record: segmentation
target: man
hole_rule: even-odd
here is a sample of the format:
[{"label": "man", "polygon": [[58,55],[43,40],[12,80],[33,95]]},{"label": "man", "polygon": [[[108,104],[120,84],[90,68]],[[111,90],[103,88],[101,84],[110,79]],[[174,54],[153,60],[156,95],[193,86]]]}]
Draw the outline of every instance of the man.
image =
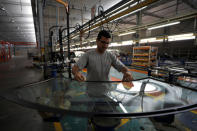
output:
[{"label": "man", "polygon": [[[110,36],[109,32],[103,30],[101,31],[100,31],[97,37],[96,44],[97,42],[97,48],[93,50],[91,50],[85,53],[77,62],[73,67],[72,70],[74,77],[77,81],[86,81],[85,77],[81,74],[80,70],[81,70],[86,67],[87,67],[87,81],[97,81],[99,82],[93,83],[89,83],[88,82],[86,91],[89,97],[93,99],[98,97],[107,100],[105,101],[110,101],[112,100],[107,97],[105,97],[108,91],[113,88],[110,83],[104,83],[98,81],[110,81],[109,80],[109,74],[111,66],[112,66],[120,72],[124,73],[122,81],[129,81],[133,80],[131,73],[128,71],[127,67],[122,64],[116,57],[115,55],[108,51],[106,51],[109,45],[111,36]],[[111,127],[115,128],[116,126],[120,124],[120,119],[118,118],[102,118],[92,117],[91,119],[92,123],[94,123],[96,129],[94,130],[99,131],[108,130],[112,131]],[[113,108],[114,111],[116,107],[112,106],[108,107],[110,106],[108,104],[104,105],[97,104],[96,100],[95,99],[95,104],[88,106],[89,110],[91,110],[103,112],[103,111],[107,112],[112,111],[109,109]],[[132,82],[131,85],[132,87]],[[104,129],[102,128],[105,127]]]},{"label": "man", "polygon": [[126,82],[133,80],[133,78],[131,74],[128,70],[126,66],[125,66],[117,59],[115,55],[108,51],[107,50],[107,49],[109,45],[111,36],[110,35],[106,30],[101,30],[103,31],[100,31],[97,37],[96,44],[97,42],[97,48],[89,51],[84,54],[73,67],[72,70],[74,77],[77,81],[84,81],[86,80],[84,76],[81,74],[80,70],[81,70],[85,67],[87,67],[87,81],[109,81],[109,73],[111,66],[112,66],[120,72],[124,73],[123,74],[123,78],[122,81],[128,81]]}]

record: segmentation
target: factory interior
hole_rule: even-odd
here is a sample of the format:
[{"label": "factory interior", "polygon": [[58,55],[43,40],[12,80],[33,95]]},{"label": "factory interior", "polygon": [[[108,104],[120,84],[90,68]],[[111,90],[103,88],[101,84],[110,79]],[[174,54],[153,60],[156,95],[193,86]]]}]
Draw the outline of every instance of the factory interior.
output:
[{"label": "factory interior", "polygon": [[[197,131],[197,0],[0,0],[0,116],[0,130],[5,131],[121,131]],[[109,72],[104,72],[109,76],[109,81],[96,80],[92,81],[86,80],[78,82],[73,74],[74,66],[78,64],[90,51],[97,51],[101,42],[108,47],[105,51],[113,55],[116,61],[120,61],[127,69],[127,73],[132,75],[132,81],[124,81],[124,72],[119,72],[113,62],[109,68]],[[98,33],[105,29],[111,36],[109,43],[102,41],[97,38]],[[89,62],[80,72],[85,77],[89,75]],[[103,67],[99,67],[103,70],[108,67],[100,61]],[[92,68],[98,68],[97,62],[94,62]],[[96,71],[93,76],[100,75]]]}]

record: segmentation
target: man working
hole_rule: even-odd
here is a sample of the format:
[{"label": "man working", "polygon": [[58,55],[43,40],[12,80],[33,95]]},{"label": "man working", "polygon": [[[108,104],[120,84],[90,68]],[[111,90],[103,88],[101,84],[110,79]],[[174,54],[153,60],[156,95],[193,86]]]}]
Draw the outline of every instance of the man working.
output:
[{"label": "man working", "polygon": [[[91,50],[87,52],[77,61],[76,65],[73,66],[72,71],[74,78],[78,81],[85,81],[85,77],[81,74],[80,70],[84,69],[83,68],[87,67],[87,81],[99,81],[95,83],[88,83],[87,86],[87,92],[88,96],[92,98],[92,99],[96,97],[97,98],[99,97],[106,100],[106,101],[110,101],[109,97],[105,97],[108,91],[113,88],[110,84],[99,82],[100,81],[109,81],[109,74],[111,66],[112,66],[119,71],[123,73],[123,77],[122,81],[129,81],[133,80],[131,73],[128,70],[116,57],[115,55],[108,51],[106,51],[109,45],[111,36],[110,36],[109,32],[103,30],[99,32],[99,33],[96,40],[97,45],[97,49]],[[102,118],[92,117],[91,119],[92,123],[94,123],[96,129],[94,130],[99,131],[107,130],[113,131],[108,127],[111,127],[115,128],[116,126],[120,124],[120,119],[114,118]],[[92,107],[95,108],[91,110],[93,110],[103,112],[103,111],[108,112],[112,110],[110,110],[112,107],[114,111],[116,107],[112,106],[108,107],[110,106],[108,104],[104,105],[100,105],[95,102],[95,105],[90,106],[87,108],[91,109]],[[132,82],[131,85],[132,87]]]},{"label": "man working", "polygon": [[85,77],[81,74],[80,70],[81,70],[85,67],[87,67],[87,81],[109,81],[109,74],[111,66],[112,66],[120,72],[124,73],[123,74],[123,78],[122,81],[128,81],[126,82],[133,80],[133,78],[131,74],[128,70],[126,66],[125,66],[117,59],[115,55],[108,51],[106,51],[109,45],[111,36],[110,35],[106,30],[101,30],[103,31],[100,31],[97,37],[96,44],[97,42],[97,48],[89,51],[84,54],[73,67],[72,70],[74,77],[77,81],[85,81]]}]

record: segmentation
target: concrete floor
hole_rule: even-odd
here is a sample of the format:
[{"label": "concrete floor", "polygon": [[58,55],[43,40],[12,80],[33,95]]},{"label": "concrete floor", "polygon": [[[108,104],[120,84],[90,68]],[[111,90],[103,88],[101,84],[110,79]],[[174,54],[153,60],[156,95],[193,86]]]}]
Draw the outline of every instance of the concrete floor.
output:
[{"label": "concrete floor", "polygon": [[[53,131],[54,129],[53,123],[48,123],[43,121],[41,117],[36,110],[29,109],[13,103],[6,100],[0,97],[0,130],[5,131],[19,131],[17,130],[24,131]],[[16,87],[21,86],[38,81],[43,80],[42,71],[39,69],[32,68],[32,60],[28,60],[27,57],[21,56],[14,56],[9,62],[0,64],[0,94],[3,94],[11,89],[15,88]]]}]

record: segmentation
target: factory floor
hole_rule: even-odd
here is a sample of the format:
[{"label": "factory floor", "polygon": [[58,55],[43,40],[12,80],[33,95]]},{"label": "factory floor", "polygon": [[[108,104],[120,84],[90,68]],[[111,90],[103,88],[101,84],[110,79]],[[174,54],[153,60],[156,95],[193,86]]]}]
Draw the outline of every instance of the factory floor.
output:
[{"label": "factory floor", "polygon": [[[87,121],[86,117],[85,119],[70,117],[65,117],[58,123],[47,122],[43,122],[42,118],[36,110],[33,110],[8,101],[0,97],[0,130],[5,131],[30,131],[28,130],[35,131],[57,131],[68,130],[72,131],[79,130],[84,131],[81,129],[87,130]],[[24,57],[17,56],[12,58],[9,62],[0,64],[0,94],[2,94],[10,89],[27,84],[42,80],[43,78],[41,69],[32,68],[32,61]],[[130,130],[139,131],[143,130],[148,131],[196,131],[197,129],[196,122],[197,124],[197,118],[196,111],[188,112],[175,115],[175,119],[173,123],[168,124],[155,121],[156,120],[151,118],[129,119],[123,119],[121,125],[115,129],[117,131],[132,131]],[[146,72],[141,71],[133,69],[129,69],[132,71],[135,78],[146,77]],[[112,69],[111,78],[115,80],[123,78],[122,76]],[[59,129],[58,126],[62,126]],[[86,124],[81,124],[85,122]],[[164,118],[167,119],[169,118]]]},{"label": "factory floor", "polygon": [[[0,97],[0,130],[3,131],[19,131],[17,130],[24,131],[54,131],[54,127],[52,123],[43,122],[42,118],[41,117],[36,110],[34,110],[20,106],[20,105],[10,102]],[[42,80],[43,76],[41,70],[33,68],[32,67],[32,60],[28,60],[27,57],[15,56],[7,62],[5,63],[0,63],[0,94],[2,94],[9,90],[13,88],[31,83]]]}]

